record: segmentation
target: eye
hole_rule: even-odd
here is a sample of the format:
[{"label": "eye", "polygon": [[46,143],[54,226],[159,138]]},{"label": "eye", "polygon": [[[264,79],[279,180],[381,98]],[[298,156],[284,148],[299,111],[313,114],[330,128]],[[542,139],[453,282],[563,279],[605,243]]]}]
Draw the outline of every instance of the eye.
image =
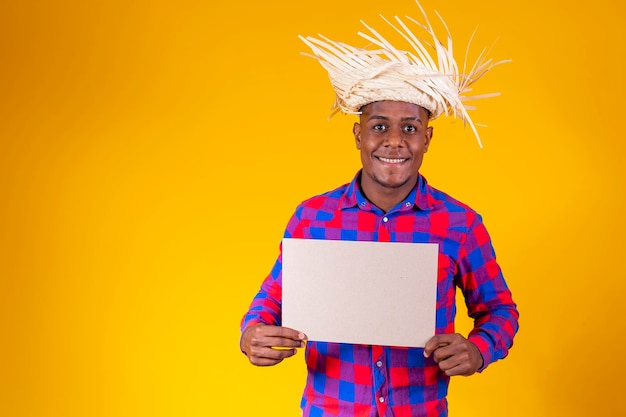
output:
[{"label": "eye", "polygon": [[386,130],[386,126],[383,124],[376,124],[372,127],[374,131],[381,132],[382,132]]},{"label": "eye", "polygon": [[414,133],[418,130],[416,126],[410,125],[406,125],[405,127],[404,125],[403,131],[406,133]]}]

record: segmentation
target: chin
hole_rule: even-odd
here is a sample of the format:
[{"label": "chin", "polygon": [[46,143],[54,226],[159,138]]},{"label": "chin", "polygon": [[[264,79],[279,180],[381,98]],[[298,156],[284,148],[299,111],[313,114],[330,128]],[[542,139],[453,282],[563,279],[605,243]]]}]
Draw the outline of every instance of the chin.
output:
[{"label": "chin", "polygon": [[378,184],[385,187],[390,188],[399,188],[405,186],[408,182],[412,181],[410,177],[404,178],[384,178],[376,177],[375,179]]}]

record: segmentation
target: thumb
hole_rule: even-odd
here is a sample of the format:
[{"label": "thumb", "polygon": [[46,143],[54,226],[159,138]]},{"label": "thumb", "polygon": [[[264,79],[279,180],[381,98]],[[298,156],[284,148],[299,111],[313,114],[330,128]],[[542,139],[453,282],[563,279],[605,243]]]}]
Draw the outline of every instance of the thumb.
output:
[{"label": "thumb", "polygon": [[444,346],[447,344],[443,339],[441,335],[436,335],[429,339],[425,345],[423,353],[424,357],[428,358],[437,348]]}]

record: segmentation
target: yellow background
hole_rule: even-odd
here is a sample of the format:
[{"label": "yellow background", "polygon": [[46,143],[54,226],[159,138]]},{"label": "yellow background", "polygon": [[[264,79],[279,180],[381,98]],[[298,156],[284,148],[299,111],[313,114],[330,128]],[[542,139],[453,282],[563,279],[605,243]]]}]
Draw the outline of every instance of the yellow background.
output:
[{"label": "yellow background", "polygon": [[[420,16],[412,0],[230,1],[0,1],[0,415],[9,417],[138,416],[296,416],[305,374],[301,354],[275,368],[251,367],[238,350],[239,320],[273,263],[283,229],[297,202],[350,180],[360,165],[350,132],[354,118],[342,115],[326,120],[333,96],[325,74],[316,62],[299,54],[306,49],[296,36],[321,33],[339,41],[358,42],[359,18],[382,30],[384,25],[377,14]],[[626,372],[624,303],[625,167],[624,120],[626,12],[618,1],[600,0],[578,6],[565,0],[533,0],[517,2],[423,0],[426,10],[442,12],[462,53],[471,31],[479,25],[475,46],[488,45],[499,36],[492,56],[514,60],[491,71],[476,87],[479,92],[502,91],[502,96],[480,102],[473,120],[490,125],[480,130],[485,148],[479,149],[469,129],[448,119],[434,121],[435,137],[422,170],[430,182],[482,212],[521,313],[521,328],[509,358],[470,378],[453,378],[449,399],[452,416],[568,416],[625,415],[621,388]],[[461,310],[459,330],[469,328]]]}]

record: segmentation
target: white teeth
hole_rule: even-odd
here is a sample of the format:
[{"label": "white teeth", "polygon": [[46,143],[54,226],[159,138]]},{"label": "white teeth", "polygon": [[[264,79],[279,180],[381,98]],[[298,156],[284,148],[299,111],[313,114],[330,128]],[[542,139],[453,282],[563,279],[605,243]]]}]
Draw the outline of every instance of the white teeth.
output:
[{"label": "white teeth", "polygon": [[386,163],[400,163],[405,161],[407,159],[395,159],[379,157],[379,160]]}]

